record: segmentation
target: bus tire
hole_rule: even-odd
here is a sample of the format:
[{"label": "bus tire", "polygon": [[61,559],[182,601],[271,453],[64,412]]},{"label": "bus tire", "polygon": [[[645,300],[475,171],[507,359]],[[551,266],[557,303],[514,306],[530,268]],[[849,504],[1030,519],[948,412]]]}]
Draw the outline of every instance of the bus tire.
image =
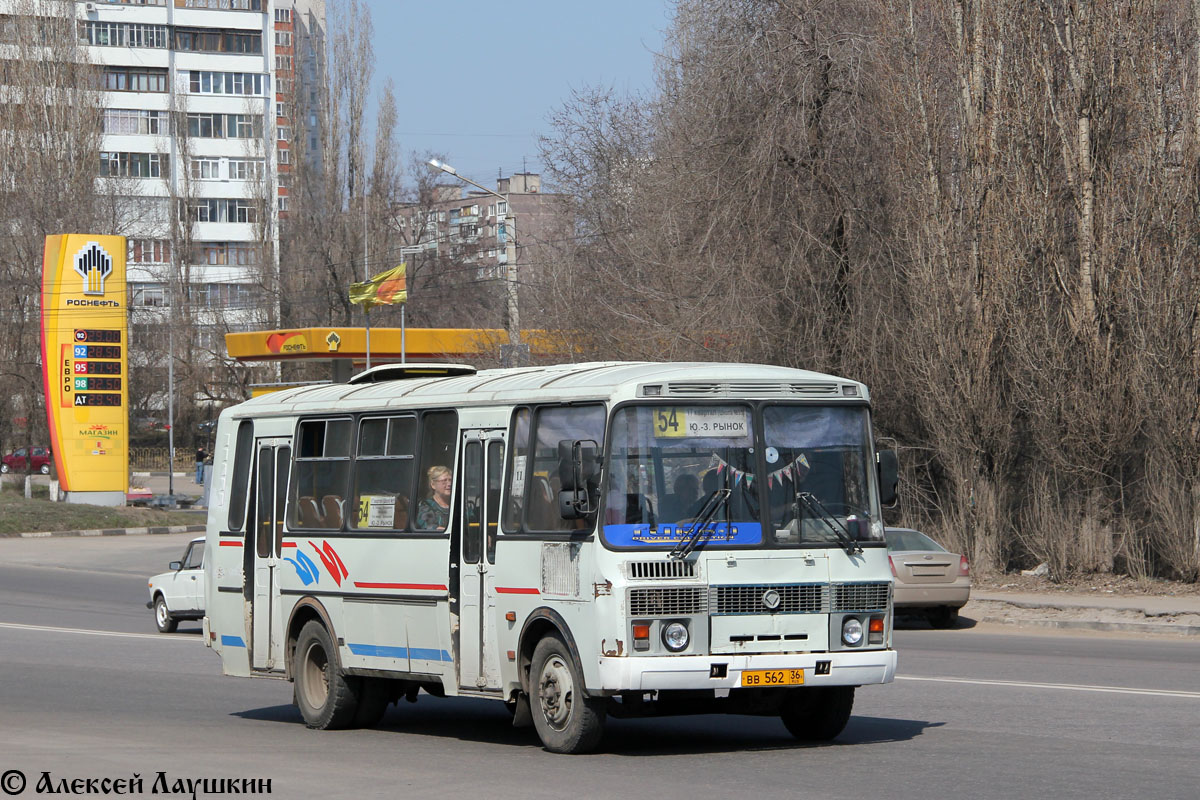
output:
[{"label": "bus tire", "polygon": [[368,728],[375,727],[382,719],[393,698],[392,681],[384,678],[359,678],[360,686],[357,708],[355,712],[353,723],[354,727]]},{"label": "bus tire", "polygon": [[166,633],[173,633],[177,628],[178,621],[171,615],[164,599],[163,595],[159,594],[155,596],[154,609],[154,613],[156,625],[159,632]]},{"label": "bus tire", "polygon": [[529,692],[534,726],[545,748],[551,752],[570,754],[590,752],[598,745],[603,735],[606,717],[603,701],[586,696],[582,676],[574,663],[568,647],[557,634],[549,634],[540,640],[533,653]]},{"label": "bus tire", "polygon": [[855,687],[836,687],[788,690],[781,711],[781,718],[788,731],[798,740],[810,742],[825,742],[833,739],[842,733],[850,718],[853,705]]},{"label": "bus tire", "polygon": [[295,668],[295,701],[307,726],[311,728],[325,730],[346,728],[354,723],[358,704],[358,681],[342,673],[338,662],[335,648],[325,627],[318,620],[311,620],[302,628],[297,640],[293,661]]}]

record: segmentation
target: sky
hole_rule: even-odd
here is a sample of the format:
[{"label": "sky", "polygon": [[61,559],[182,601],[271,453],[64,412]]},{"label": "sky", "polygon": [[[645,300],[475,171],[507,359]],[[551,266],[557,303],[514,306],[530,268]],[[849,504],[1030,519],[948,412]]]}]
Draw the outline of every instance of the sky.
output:
[{"label": "sky", "polygon": [[409,152],[437,151],[464,176],[493,187],[498,173],[541,172],[537,137],[551,132],[547,118],[577,90],[597,86],[610,87],[619,94],[646,92],[653,88],[653,62],[669,23],[671,0],[512,0],[485,2],[478,0],[365,0],[373,17],[377,88],[389,77],[394,81],[400,120],[397,137],[407,170]]}]

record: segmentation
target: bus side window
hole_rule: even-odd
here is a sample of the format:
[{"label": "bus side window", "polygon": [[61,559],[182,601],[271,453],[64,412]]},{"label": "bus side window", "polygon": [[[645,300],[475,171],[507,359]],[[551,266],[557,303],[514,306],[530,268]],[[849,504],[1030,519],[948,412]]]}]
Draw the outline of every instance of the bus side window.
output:
[{"label": "bus side window", "polygon": [[549,406],[538,408],[534,423],[532,463],[529,468],[529,487],[524,517],[525,530],[531,532],[565,532],[580,529],[580,521],[562,519],[557,499],[562,488],[558,474],[558,443],[564,440],[591,440],[603,447],[605,419],[605,407],[600,404],[574,406]]},{"label": "bus side window", "polygon": [[367,418],[360,421],[357,455],[355,461],[353,502],[343,510],[350,518],[350,527],[362,530],[407,530],[409,521],[409,498],[412,494],[415,469],[416,431],[416,418],[412,416],[386,418]]},{"label": "bus side window", "polygon": [[508,472],[510,477],[502,522],[504,531],[510,533],[520,532],[522,517],[526,494],[529,439],[530,429],[530,409],[521,407],[515,413],[513,418]]},{"label": "bus side window", "polygon": [[242,532],[245,520],[250,474],[253,452],[253,423],[249,420],[243,420],[239,424],[236,436],[233,473],[227,521],[229,532]]},{"label": "bus side window", "polygon": [[344,521],[344,502],[349,478],[353,423],[349,418],[329,420],[304,420],[299,423],[292,487],[289,499],[287,516],[290,529],[340,530]]},{"label": "bus side window", "polygon": [[444,530],[449,526],[450,510],[448,504],[453,497],[453,475],[455,451],[458,437],[457,413],[450,410],[424,413],[421,418],[420,453],[420,467],[414,497],[410,508],[416,508],[416,512],[410,515],[414,530]]}]

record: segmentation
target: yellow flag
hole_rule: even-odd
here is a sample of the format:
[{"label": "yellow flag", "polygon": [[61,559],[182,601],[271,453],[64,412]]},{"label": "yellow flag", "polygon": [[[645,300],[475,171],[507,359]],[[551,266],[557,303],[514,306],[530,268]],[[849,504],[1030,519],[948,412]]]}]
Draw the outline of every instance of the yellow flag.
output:
[{"label": "yellow flag", "polygon": [[406,274],[406,262],[394,268],[371,277],[368,281],[350,284],[349,297],[351,303],[360,304],[367,310],[377,305],[387,305],[402,304],[407,301]]}]

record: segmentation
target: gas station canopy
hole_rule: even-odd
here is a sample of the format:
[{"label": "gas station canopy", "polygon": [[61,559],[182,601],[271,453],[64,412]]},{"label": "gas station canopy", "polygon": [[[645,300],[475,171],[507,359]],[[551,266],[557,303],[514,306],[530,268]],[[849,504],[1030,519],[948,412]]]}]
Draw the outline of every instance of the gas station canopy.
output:
[{"label": "gas station canopy", "polygon": [[[295,360],[300,359],[365,359],[367,355],[367,329],[359,327],[309,327],[234,333],[225,334],[228,356],[242,362]],[[401,360],[402,352],[407,361],[443,361],[449,358],[467,358],[495,354],[507,340],[506,332],[499,329],[460,329],[414,328],[371,328],[369,334],[371,362],[377,363]],[[547,353],[546,342],[538,342],[538,332],[529,332],[534,340],[533,352]]]}]

